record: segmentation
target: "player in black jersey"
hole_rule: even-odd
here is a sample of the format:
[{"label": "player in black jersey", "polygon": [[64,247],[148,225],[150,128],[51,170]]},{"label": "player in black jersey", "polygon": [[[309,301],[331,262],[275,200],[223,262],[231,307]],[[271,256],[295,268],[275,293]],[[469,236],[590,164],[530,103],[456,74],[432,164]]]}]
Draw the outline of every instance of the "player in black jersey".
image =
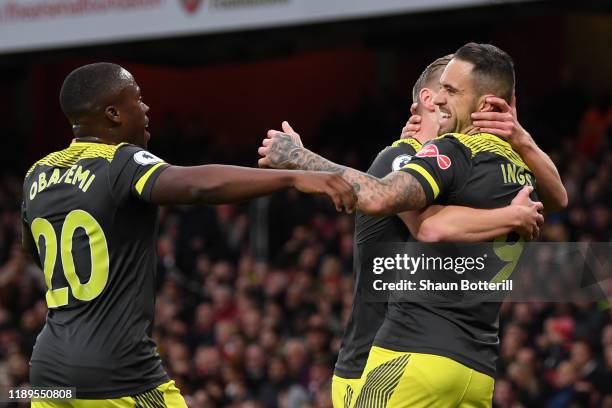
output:
[{"label": "player in black jersey", "polygon": [[47,287],[46,300],[49,308],[46,323],[35,344],[30,364],[30,381],[34,387],[76,387],[76,399],[68,402],[32,401],[34,407],[165,407],[186,407],[184,400],[164,370],[151,334],[154,315],[157,214],[158,204],[220,203],[244,200],[290,187],[306,192],[328,194],[339,208],[351,210],[356,199],[352,187],[336,175],[305,172],[276,171],[217,165],[190,167],[171,166],[145,149],[149,140],[147,107],[142,100],[139,88],[129,71],[115,64],[97,63],[78,68],[67,76],[60,93],[61,107],[72,125],[75,138],[67,149],[52,153],[35,163],[28,171],[24,181],[23,222],[24,247],[44,271]]},{"label": "player in black jersey", "polygon": [[[473,112],[491,112],[496,108],[486,99],[492,95],[499,95],[509,104],[514,88],[514,73],[512,61],[508,55],[494,46],[470,43],[460,48],[446,68],[441,79],[442,88],[434,100],[441,110],[439,123],[443,132],[456,132],[430,142],[400,171],[379,179],[336,164],[292,143],[289,135],[269,131],[269,138],[260,149],[260,164],[266,166],[336,171],[355,186],[359,196],[358,209],[366,214],[385,215],[424,208],[432,203],[462,205],[480,208],[496,208],[507,204],[524,185],[537,186],[531,166],[543,175],[559,206],[563,206],[568,199],[553,164],[528,151],[529,167],[507,142],[496,136],[479,132],[469,116]],[[494,370],[498,344],[497,325],[499,303],[489,303],[453,307],[408,303],[390,303],[384,323],[378,333],[365,370],[363,386],[354,406],[418,407],[425,406],[443,407],[456,406],[486,407],[491,405]]]},{"label": "player in black jersey", "polygon": [[[374,338],[384,319],[387,307],[385,302],[364,301],[364,280],[359,271],[360,247],[376,242],[407,242],[413,234],[418,240],[475,241],[491,239],[500,234],[510,232],[514,226],[522,228],[522,232],[532,236],[537,229],[537,219],[541,217],[535,208],[529,206],[530,202],[524,190],[525,202],[522,206],[521,193],[513,206],[492,210],[482,210],[451,206],[444,208],[432,205],[424,215],[409,212],[397,216],[379,217],[356,213],[354,249],[354,282],[353,304],[343,337],[342,344],[335,367],[332,385],[332,400],[335,408],[342,408],[354,401],[359,391],[360,381]],[[441,74],[452,55],[438,59],[428,66],[415,83],[412,94],[416,103],[415,113],[420,114],[418,131],[410,137],[399,140],[379,153],[368,170],[368,174],[381,178],[407,164],[420,149],[422,144],[436,137],[439,128],[435,106],[433,102]],[[282,124],[287,133],[299,137],[288,124]]]},{"label": "player in black jersey", "polygon": [[[364,301],[364,279],[360,272],[360,248],[371,243],[392,242],[405,242],[413,236],[422,241],[450,241],[467,242],[487,240],[521,227],[520,232],[531,238],[537,231],[537,221],[541,216],[528,198],[529,189],[523,189],[510,206],[492,210],[482,210],[453,206],[431,206],[422,214],[407,212],[398,216],[378,217],[357,213],[355,223],[354,268],[355,283],[353,305],[345,331],[332,382],[332,400],[335,407],[350,406],[359,391],[360,381],[374,338],[384,319],[387,307],[385,302]],[[410,137],[404,137],[414,126],[414,116],[401,133],[404,140],[399,140],[379,153],[367,173],[381,178],[403,167],[421,149],[421,144],[436,137],[439,128],[436,106],[433,102],[441,73],[453,55],[449,55],[438,59],[427,67],[416,82],[413,91],[413,100],[419,101],[412,106],[414,113],[420,115],[416,121],[419,125]],[[282,129],[301,144],[299,135],[285,122]],[[490,124],[504,131],[509,123],[508,118],[499,118],[499,123]]]},{"label": "player in black jersey", "polygon": [[[421,241],[484,241],[521,227],[521,232],[531,238],[537,233],[537,219],[541,218],[527,196],[529,190],[525,189],[517,196],[515,205],[493,210],[482,210],[453,206],[431,206],[422,214],[407,212],[398,216],[378,217],[357,213],[355,221],[354,272],[354,290],[353,305],[345,331],[332,382],[332,400],[335,407],[344,407],[351,404],[359,391],[360,381],[374,338],[384,319],[387,307],[385,302],[364,302],[364,280],[359,271],[360,247],[375,242],[405,242],[414,236]],[[441,73],[453,56],[449,55],[438,59],[428,66],[415,83],[412,94],[415,103],[412,108],[415,114],[402,132],[402,138],[380,152],[368,170],[368,174],[378,177],[383,177],[407,164],[424,143],[436,137],[439,129],[436,106],[433,102]],[[504,117],[496,117],[497,123],[490,123],[500,131],[504,131],[512,121]],[[300,137],[287,123],[283,123],[283,130],[301,144]]]}]

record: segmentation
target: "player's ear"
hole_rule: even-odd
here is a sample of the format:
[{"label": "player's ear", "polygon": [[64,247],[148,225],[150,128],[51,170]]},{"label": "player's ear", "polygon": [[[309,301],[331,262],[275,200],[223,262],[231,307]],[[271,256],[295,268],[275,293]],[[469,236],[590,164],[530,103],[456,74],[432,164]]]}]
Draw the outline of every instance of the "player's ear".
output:
[{"label": "player's ear", "polygon": [[435,110],[435,105],[433,102],[434,95],[431,89],[427,88],[423,88],[419,91],[419,95],[420,105],[430,112],[434,112]]},{"label": "player's ear", "polygon": [[493,105],[487,102],[487,97],[492,97],[496,96],[491,94],[487,94],[480,97],[479,100],[476,111],[479,112],[492,112],[497,111],[497,108]]},{"label": "player's ear", "polygon": [[110,105],[105,108],[105,109],[104,113],[107,119],[116,124],[120,124],[121,122],[120,113],[118,109],[114,106]]}]

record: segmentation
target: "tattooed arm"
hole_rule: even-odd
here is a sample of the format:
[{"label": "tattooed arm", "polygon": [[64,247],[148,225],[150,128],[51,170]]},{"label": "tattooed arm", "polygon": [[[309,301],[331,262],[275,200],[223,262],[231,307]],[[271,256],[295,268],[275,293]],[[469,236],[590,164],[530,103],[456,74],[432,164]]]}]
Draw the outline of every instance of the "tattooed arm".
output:
[{"label": "tattooed arm", "polygon": [[358,196],[357,209],[363,213],[370,215],[389,215],[408,210],[420,209],[426,207],[426,197],[420,182],[408,173],[401,171],[394,172],[382,179],[377,178],[362,172],[332,162],[298,145],[290,135],[282,132],[270,131],[259,150],[262,157],[259,161],[260,167],[268,167],[286,169],[294,169],[331,172],[339,175],[347,182],[352,185]]}]

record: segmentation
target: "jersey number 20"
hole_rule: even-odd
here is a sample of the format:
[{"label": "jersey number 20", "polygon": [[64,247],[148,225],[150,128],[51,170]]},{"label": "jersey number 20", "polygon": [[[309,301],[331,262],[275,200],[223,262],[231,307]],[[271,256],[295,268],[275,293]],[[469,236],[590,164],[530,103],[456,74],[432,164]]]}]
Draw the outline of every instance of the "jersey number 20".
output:
[{"label": "jersey number 20", "polygon": [[[58,253],[61,259],[63,271],[74,297],[79,300],[90,301],[100,295],[107,283],[109,271],[109,256],[107,242],[103,231],[99,224],[88,212],[81,210],[73,210],[66,217],[63,224],[59,243],[60,247],[59,253],[57,236],[51,223],[43,218],[35,218],[31,225],[32,233],[40,255],[40,236],[44,237],[45,245],[45,258],[43,263],[45,279],[47,287],[46,301],[49,308],[53,308],[67,305],[69,300],[68,287],[52,289],[52,279]],[[88,282],[82,284],[76,272],[74,260],[72,253],[73,239],[75,232],[78,228],[82,228],[88,237],[91,257],[91,273]]]}]

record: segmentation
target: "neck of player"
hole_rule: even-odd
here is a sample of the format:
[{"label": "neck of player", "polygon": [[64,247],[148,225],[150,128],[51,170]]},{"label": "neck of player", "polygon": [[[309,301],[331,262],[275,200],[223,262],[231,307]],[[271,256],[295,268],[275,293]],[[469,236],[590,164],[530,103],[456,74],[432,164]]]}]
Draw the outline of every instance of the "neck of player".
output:
[{"label": "neck of player", "polygon": [[86,125],[76,123],[78,124],[73,124],[72,129],[74,137],[74,140],[82,142],[92,142],[108,144],[114,145],[119,143],[113,136],[112,129],[102,127],[93,125]]}]

